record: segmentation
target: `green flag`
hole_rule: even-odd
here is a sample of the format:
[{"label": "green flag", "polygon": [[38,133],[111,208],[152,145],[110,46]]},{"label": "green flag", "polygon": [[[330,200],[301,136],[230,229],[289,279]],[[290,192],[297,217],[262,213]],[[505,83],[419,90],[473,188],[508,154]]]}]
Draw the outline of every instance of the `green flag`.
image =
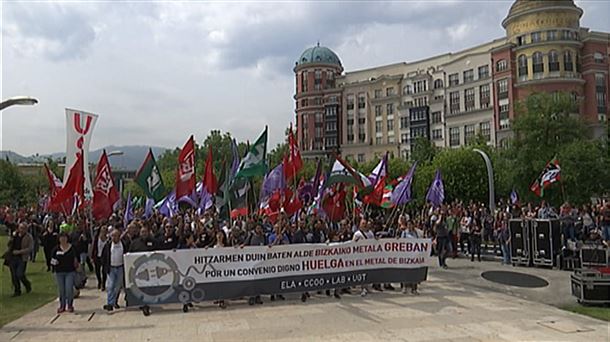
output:
[{"label": "green flag", "polygon": [[258,175],[263,176],[267,170],[266,160],[267,146],[267,141],[268,135],[266,126],[264,131],[250,148],[246,156],[241,161],[239,165],[238,171],[235,176],[235,178],[251,178]]},{"label": "green flag", "polygon": [[151,149],[149,151],[142,165],[136,174],[135,181],[143,190],[147,198],[151,198],[158,202],[163,198],[163,194],[165,190],[162,178]]}]

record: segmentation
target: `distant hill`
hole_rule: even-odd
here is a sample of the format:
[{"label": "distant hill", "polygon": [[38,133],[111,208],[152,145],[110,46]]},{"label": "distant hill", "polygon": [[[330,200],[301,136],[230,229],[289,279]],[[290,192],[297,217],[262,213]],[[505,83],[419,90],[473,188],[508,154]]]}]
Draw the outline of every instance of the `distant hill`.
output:
[{"label": "distant hill", "polygon": [[[137,170],[148,152],[149,146],[117,146],[111,145],[100,149],[90,151],[89,156],[89,161],[93,163],[98,161],[103,149],[108,153],[115,151],[122,151],[123,155],[110,156],[110,162],[113,168],[127,170]],[[65,153],[54,153],[50,155],[41,155],[25,157],[11,151],[0,151],[0,158],[4,159],[8,157],[9,161],[13,163],[23,163],[44,162],[49,156],[54,160],[60,160],[65,157]],[[157,158],[165,152],[168,148],[158,147],[152,147],[153,154]]]}]

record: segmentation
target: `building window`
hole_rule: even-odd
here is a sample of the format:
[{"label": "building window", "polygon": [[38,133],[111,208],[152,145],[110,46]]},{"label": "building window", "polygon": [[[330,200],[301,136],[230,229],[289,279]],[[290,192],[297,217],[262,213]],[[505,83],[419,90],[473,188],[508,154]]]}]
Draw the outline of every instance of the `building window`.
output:
[{"label": "building window", "polygon": [[598,114],[606,114],[607,110],[607,106],[606,104],[607,100],[606,89],[606,79],[604,74],[600,73],[595,73],[596,89],[596,96],[597,110]]},{"label": "building window", "polygon": [[516,39],[517,42],[517,46],[521,46],[525,44],[526,44],[525,39],[525,37],[523,36],[518,36]]},{"label": "building window", "polygon": [[383,138],[381,137],[376,137],[375,142],[376,145],[381,145],[383,142]]},{"label": "building window", "polygon": [[358,95],[358,108],[360,109],[364,109],[366,105],[366,99],[364,94],[362,93]]},{"label": "building window", "polygon": [[527,57],[524,55],[520,55],[518,58],[518,75],[520,80],[525,80],[527,79],[528,71],[528,64]]},{"label": "building window", "polygon": [[484,79],[489,77],[489,66],[487,65],[483,65],[485,66],[479,66],[478,69],[478,79]]},{"label": "building window", "polygon": [[358,154],[357,157],[357,162],[361,163],[365,162],[365,155],[363,154]]},{"label": "building window", "polygon": [[386,96],[393,96],[394,94],[394,88],[392,87],[390,87],[386,89]]},{"label": "building window", "polygon": [[466,111],[470,111],[475,109],[475,92],[474,88],[469,88],[464,90],[465,104],[465,109]]},{"label": "building window", "polygon": [[481,122],[480,125],[480,132],[482,136],[487,140],[485,141],[490,141],[491,139],[491,125],[489,121],[485,122]]},{"label": "building window", "polygon": [[571,72],[574,70],[573,67],[573,62],[572,55],[571,51],[565,51],[564,54],[564,70],[567,71]]},{"label": "building window", "polygon": [[328,148],[332,148],[337,146],[337,141],[336,137],[327,137],[325,140],[325,147]]},{"label": "building window", "polygon": [[394,144],[395,142],[395,137],[393,135],[389,135],[391,136],[388,136],[388,144]]},{"label": "building window", "polygon": [[500,129],[506,129],[510,128],[509,119],[509,105],[507,104],[505,105],[500,105],[499,108],[499,123]]},{"label": "building window", "polygon": [[358,124],[360,125],[364,125],[366,122],[366,118],[359,118],[358,120]]},{"label": "building window", "polygon": [[436,124],[441,123],[442,119],[441,113],[440,111],[436,111],[431,113],[431,118],[432,124]]},{"label": "building window", "polygon": [[546,36],[548,41],[552,41],[557,39],[557,30],[548,30]]},{"label": "building window", "polygon": [[386,115],[393,115],[394,113],[393,108],[393,104],[387,104],[386,107]]},{"label": "building window", "polygon": [[381,98],[382,96],[382,90],[380,89],[376,89],[374,92],[374,97],[377,98]]},{"label": "building window", "polygon": [[427,81],[425,80],[419,80],[421,81],[416,81],[414,84],[414,92],[415,94],[427,91]]},{"label": "building window", "polygon": [[533,72],[534,74],[543,73],[544,71],[543,54],[540,52],[535,52],[532,56],[533,68]]},{"label": "building window", "polygon": [[321,90],[322,83],[321,70],[318,69],[314,71],[314,90]]},{"label": "building window", "polygon": [[496,64],[496,71],[499,72],[504,71],[508,69],[508,64],[506,60],[502,59],[503,60],[499,60]]},{"label": "building window", "polygon": [[412,94],[412,90],[411,85],[406,85],[403,90],[405,94],[408,94],[406,95]]},{"label": "building window", "polygon": [[508,79],[498,80],[497,85],[498,99],[503,99],[508,98]]},{"label": "building window", "polygon": [[337,130],[337,126],[336,121],[330,121],[326,122],[326,131],[329,132],[335,132]]},{"label": "building window", "polygon": [[408,117],[401,117],[400,120],[400,129],[403,130],[408,128]]},{"label": "building window", "polygon": [[449,142],[450,146],[459,146],[460,144],[460,128],[458,127],[453,127],[449,129],[450,140]]},{"label": "building window", "polygon": [[557,51],[553,50],[551,50],[548,55],[549,63],[549,72],[552,72],[559,71],[559,57]]},{"label": "building window", "polygon": [[536,43],[541,41],[541,33],[539,32],[535,32],[531,33],[531,41],[532,43]]},{"label": "building window", "polygon": [[458,113],[460,110],[460,98],[459,91],[455,91],[450,93],[450,113],[453,114]]},{"label": "building window", "polygon": [[463,72],[463,81],[464,83],[468,82],[472,82],[474,79],[474,73],[473,69],[470,69]]},{"label": "building window", "polygon": [[442,140],[442,129],[433,129],[431,133],[431,136],[432,140]]},{"label": "building window", "polygon": [[426,96],[422,96],[424,97],[419,97],[414,99],[414,103],[416,107],[428,106],[428,97]]},{"label": "building window", "polygon": [[456,73],[449,75],[448,80],[449,78],[449,86],[454,86],[459,84],[459,75]]},{"label": "building window", "polygon": [[426,137],[427,139],[427,128],[425,127],[414,127],[416,128],[411,128],[410,133],[410,137],[411,139],[415,139],[419,137]]},{"label": "building window", "polygon": [[329,88],[335,88],[335,83],[334,72],[331,70],[327,70],[326,75],[327,75],[326,86],[327,90]]},{"label": "building window", "polygon": [[410,121],[413,122],[418,121],[422,121],[426,120],[426,111],[424,110],[412,110],[410,113]]},{"label": "building window", "polygon": [[576,39],[576,35],[575,32],[568,30],[562,30],[561,33],[561,39],[564,40],[574,40]]},{"label": "building window", "polygon": [[382,131],[382,121],[376,121],[375,126],[375,130],[377,133],[381,133]]},{"label": "building window", "polygon": [[377,117],[381,117],[382,115],[382,106],[380,105],[376,105],[375,108],[375,116]]},{"label": "building window", "polygon": [[469,144],[471,140],[475,137],[475,125],[473,124],[469,125],[465,125],[464,127],[464,131],[465,143],[468,144]]},{"label": "building window", "polygon": [[483,108],[488,108],[490,104],[490,85],[488,84],[484,84],[479,87],[479,91],[480,95],[479,94],[480,103],[480,107]]},{"label": "building window", "polygon": [[441,79],[436,79],[434,82],[434,89],[438,89],[443,88],[443,80]]},{"label": "building window", "polygon": [[403,134],[401,134],[401,144],[407,144],[409,140],[408,137],[409,135],[405,133]]},{"label": "building window", "polygon": [[389,132],[394,130],[394,120],[392,119],[388,119],[387,122],[387,131]]},{"label": "building window", "polygon": [[346,98],[347,106],[347,110],[353,110],[354,108],[354,95],[352,94],[348,94]]},{"label": "building window", "polygon": [[603,54],[599,52],[595,52],[593,56],[594,56],[594,62],[597,63],[604,63],[604,58]]},{"label": "building window", "polygon": [[581,72],[581,67],[580,54],[577,52],[575,55],[576,72],[579,73]]}]

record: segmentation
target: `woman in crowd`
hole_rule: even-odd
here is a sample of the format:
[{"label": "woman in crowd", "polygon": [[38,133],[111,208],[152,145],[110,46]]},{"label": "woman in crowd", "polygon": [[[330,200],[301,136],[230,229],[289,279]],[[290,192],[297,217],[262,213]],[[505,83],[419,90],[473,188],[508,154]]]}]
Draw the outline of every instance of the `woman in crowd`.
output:
[{"label": "woman in crowd", "polygon": [[60,305],[56,312],[59,314],[66,311],[70,312],[74,312],[73,302],[74,296],[74,281],[77,268],[80,267],[79,260],[79,256],[75,249],[69,242],[69,237],[67,233],[61,233],[59,236],[59,244],[53,252],[52,254],[51,261],[57,282]]},{"label": "woman in crowd", "polygon": [[52,254],[54,250],[58,244],[58,233],[55,225],[53,220],[49,219],[46,223],[46,227],[44,231],[41,236],[41,244],[43,247],[47,267],[47,271],[51,271],[51,264]]},{"label": "woman in crowd", "polygon": [[108,228],[103,224],[97,231],[93,242],[92,251],[92,258],[94,265],[97,282],[97,288],[101,290],[101,291],[105,291],[105,286],[107,277],[107,273],[103,265],[102,258],[101,258],[104,245],[105,245],[108,240]]}]

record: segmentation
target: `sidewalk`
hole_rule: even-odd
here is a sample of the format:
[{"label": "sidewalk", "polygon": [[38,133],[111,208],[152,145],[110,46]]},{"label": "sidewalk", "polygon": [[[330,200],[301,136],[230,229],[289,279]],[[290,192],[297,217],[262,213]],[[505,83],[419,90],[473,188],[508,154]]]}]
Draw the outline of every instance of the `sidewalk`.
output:
[{"label": "sidewalk", "polygon": [[[423,284],[419,296],[404,295],[396,291],[372,292],[365,299],[356,294],[346,295],[340,300],[316,294],[306,303],[301,303],[297,294],[288,296],[286,301],[270,302],[267,295],[264,305],[248,306],[245,300],[230,301],[227,309],[223,310],[209,303],[197,305],[188,313],[183,313],[179,304],[153,307],[151,316],[146,317],[137,309],[121,309],[109,314],[101,310],[105,293],[88,288],[76,302],[76,314],[55,315],[56,303],[51,303],[5,326],[0,332],[0,341],[152,341],[167,341],[190,340],[200,341],[275,340],[304,341],[320,340],[331,341],[515,341],[529,340],[576,341],[606,341],[610,340],[608,323],[564,311],[543,303],[569,301],[569,272],[515,268],[490,262],[479,263],[456,259],[448,261],[450,270],[431,269],[429,281]],[[483,271],[492,269],[507,270],[538,274],[551,282],[550,287],[539,289],[506,288],[483,279],[479,275]],[[88,285],[95,286],[95,280]]]}]

